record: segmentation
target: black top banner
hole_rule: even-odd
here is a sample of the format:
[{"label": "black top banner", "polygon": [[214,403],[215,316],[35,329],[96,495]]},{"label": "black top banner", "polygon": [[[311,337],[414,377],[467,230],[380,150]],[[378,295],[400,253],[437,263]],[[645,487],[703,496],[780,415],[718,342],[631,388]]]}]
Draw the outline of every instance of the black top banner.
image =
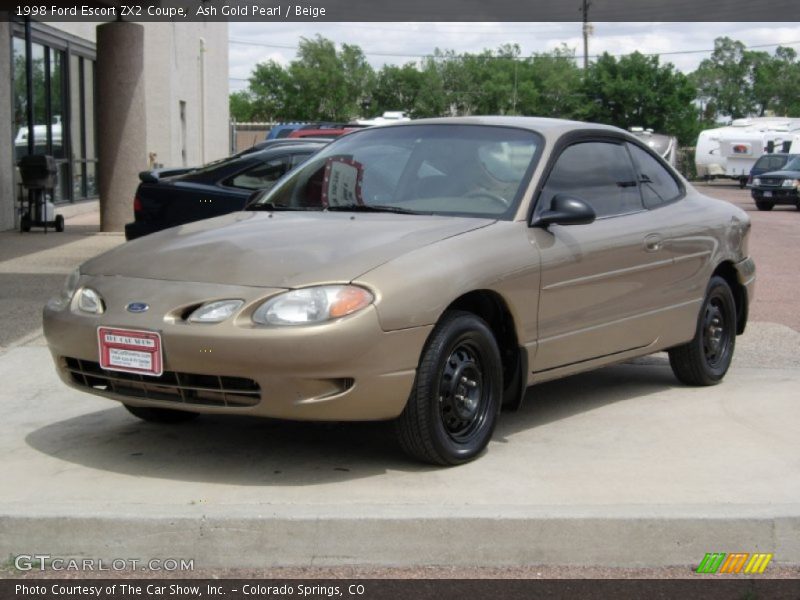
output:
[{"label": "black top banner", "polygon": [[800,21],[800,2],[793,0],[465,0],[171,0],[154,0],[147,2],[108,0],[27,0],[12,2],[4,0],[0,5],[6,14],[0,14],[1,19],[28,18],[40,21],[96,21],[119,20],[143,22],[154,21],[241,21],[414,22],[564,22],[583,21],[585,12],[589,22],[697,22]]}]

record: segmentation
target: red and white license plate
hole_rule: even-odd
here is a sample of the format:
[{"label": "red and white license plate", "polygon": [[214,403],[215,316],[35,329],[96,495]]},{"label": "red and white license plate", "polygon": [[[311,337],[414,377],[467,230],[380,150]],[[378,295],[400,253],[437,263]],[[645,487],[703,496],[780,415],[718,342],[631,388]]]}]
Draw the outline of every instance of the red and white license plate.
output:
[{"label": "red and white license plate", "polygon": [[100,364],[101,368],[109,370],[142,374],[152,376],[160,376],[163,372],[163,356],[161,338],[158,332],[102,327],[98,327],[98,333]]}]

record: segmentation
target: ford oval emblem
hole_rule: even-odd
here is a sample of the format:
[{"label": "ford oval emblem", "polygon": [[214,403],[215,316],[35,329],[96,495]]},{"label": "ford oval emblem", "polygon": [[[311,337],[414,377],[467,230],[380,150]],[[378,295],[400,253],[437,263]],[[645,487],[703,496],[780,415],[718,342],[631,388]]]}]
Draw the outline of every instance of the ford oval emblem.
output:
[{"label": "ford oval emblem", "polygon": [[126,309],[132,313],[141,313],[145,312],[149,309],[149,305],[145,303],[141,302],[132,302],[127,305]]}]

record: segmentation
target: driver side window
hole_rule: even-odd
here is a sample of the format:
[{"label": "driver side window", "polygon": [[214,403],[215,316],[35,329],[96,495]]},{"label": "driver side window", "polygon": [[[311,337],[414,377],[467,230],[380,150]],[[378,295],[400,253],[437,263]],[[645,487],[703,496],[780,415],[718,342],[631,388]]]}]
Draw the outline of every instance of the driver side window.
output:
[{"label": "driver side window", "polygon": [[577,197],[588,203],[594,210],[598,218],[623,215],[644,210],[644,208],[632,163],[627,150],[622,143],[592,141],[576,143],[568,147],[561,153],[549,175],[540,197],[540,204],[544,209],[549,208],[554,196],[560,194]]}]

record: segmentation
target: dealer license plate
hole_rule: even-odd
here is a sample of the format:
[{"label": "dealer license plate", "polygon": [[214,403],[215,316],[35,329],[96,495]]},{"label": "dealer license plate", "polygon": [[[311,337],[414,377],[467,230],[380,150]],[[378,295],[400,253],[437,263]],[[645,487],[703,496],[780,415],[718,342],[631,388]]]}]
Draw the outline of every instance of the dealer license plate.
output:
[{"label": "dealer license plate", "polygon": [[108,370],[141,374],[151,376],[160,376],[163,372],[163,356],[161,338],[159,333],[150,331],[98,327],[98,333],[100,364],[101,368]]}]

